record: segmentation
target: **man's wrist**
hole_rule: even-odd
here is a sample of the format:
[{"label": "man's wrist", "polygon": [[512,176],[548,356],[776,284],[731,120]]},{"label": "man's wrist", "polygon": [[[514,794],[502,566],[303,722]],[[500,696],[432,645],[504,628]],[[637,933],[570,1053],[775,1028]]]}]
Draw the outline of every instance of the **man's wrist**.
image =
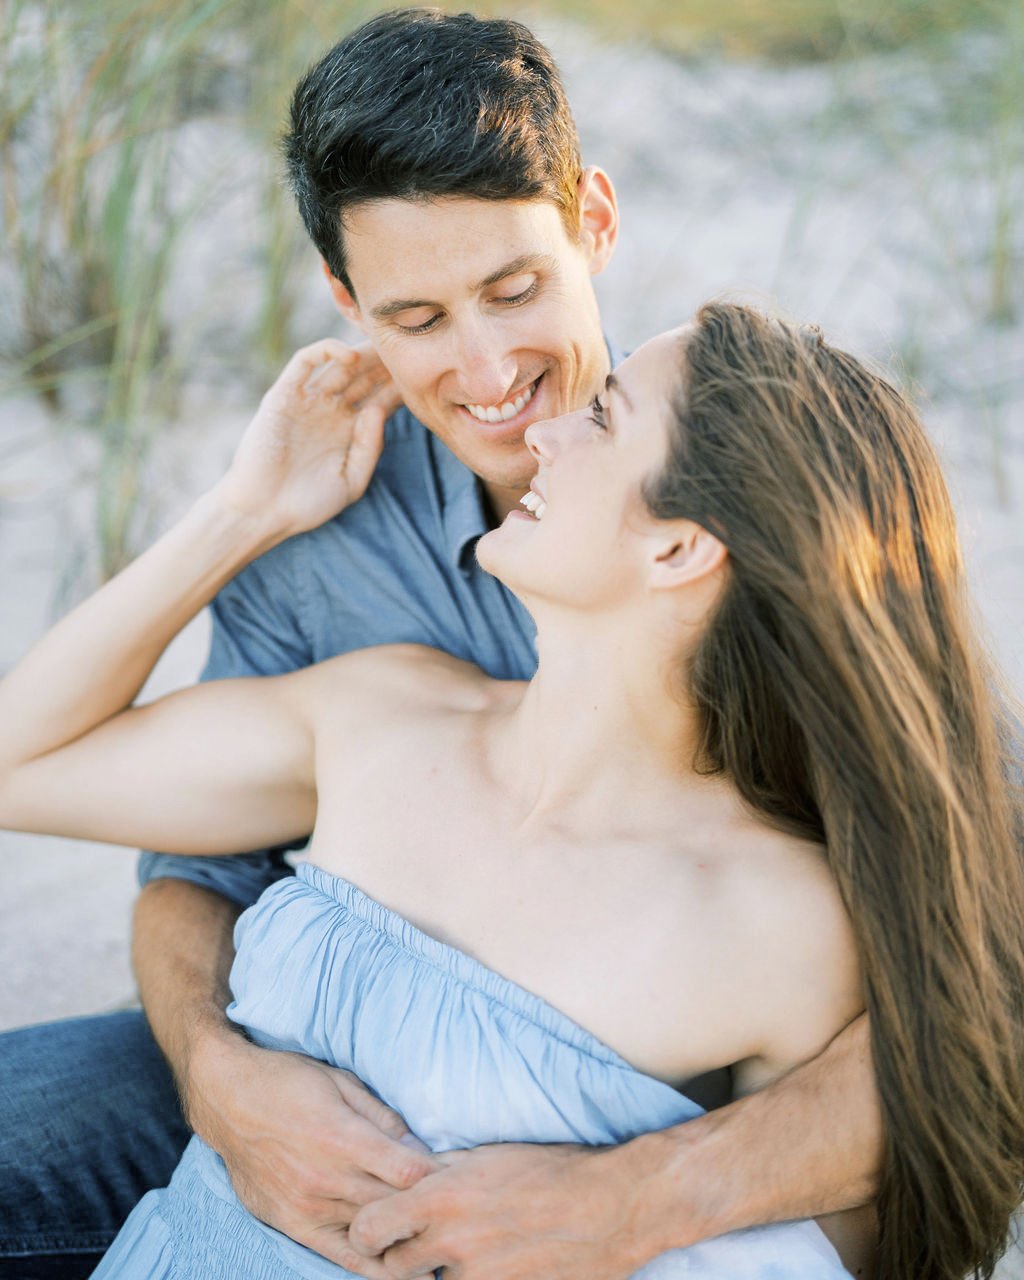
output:
[{"label": "man's wrist", "polygon": [[[211,889],[174,877],[160,877],[145,883],[136,902],[132,930],[132,961],[144,1010],[155,1037],[172,1070],[184,1102],[195,1056],[207,1045],[214,1048],[220,1038],[242,1039],[242,1032],[226,1018],[225,1010],[230,999],[228,977],[234,956],[233,929],[241,907]],[[197,1064],[194,1071],[204,1074],[201,1064]]]},{"label": "man's wrist", "polygon": [[212,1008],[196,1015],[189,1032],[187,1049],[181,1056],[176,1074],[183,1110],[190,1127],[206,1139],[214,1119],[223,1110],[218,1101],[223,1090],[229,1098],[233,1092],[230,1082],[238,1070],[244,1070],[243,1061],[254,1047],[239,1027],[227,1019],[223,1011]]},{"label": "man's wrist", "polygon": [[709,1144],[716,1142],[713,1116],[669,1129],[645,1134],[609,1152],[619,1167],[619,1175],[631,1189],[630,1242],[640,1264],[672,1249],[685,1248],[732,1229],[728,1190],[718,1179],[712,1180],[699,1176]]}]

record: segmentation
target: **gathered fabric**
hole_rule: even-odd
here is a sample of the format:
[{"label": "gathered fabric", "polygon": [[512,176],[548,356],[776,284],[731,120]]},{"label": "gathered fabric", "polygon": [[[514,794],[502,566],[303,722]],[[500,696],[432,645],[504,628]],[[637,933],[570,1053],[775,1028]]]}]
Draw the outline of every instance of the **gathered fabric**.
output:
[{"label": "gathered fabric", "polygon": [[[237,922],[229,1015],[257,1043],[270,1049],[295,1051],[354,1072],[434,1152],[498,1142],[620,1144],[642,1133],[674,1126],[700,1115],[702,1108],[666,1083],[644,1074],[566,1015],[460,950],[434,939],[348,882],[305,862],[294,876],[271,885]],[[355,1276],[257,1220],[238,1202],[221,1158],[198,1138],[193,1138],[168,1188],[151,1192],[138,1204],[92,1279],[162,1280],[342,1280]],[[634,1274],[644,1280],[836,1280],[848,1276],[830,1242],[812,1221],[745,1230],[660,1255]]]}]

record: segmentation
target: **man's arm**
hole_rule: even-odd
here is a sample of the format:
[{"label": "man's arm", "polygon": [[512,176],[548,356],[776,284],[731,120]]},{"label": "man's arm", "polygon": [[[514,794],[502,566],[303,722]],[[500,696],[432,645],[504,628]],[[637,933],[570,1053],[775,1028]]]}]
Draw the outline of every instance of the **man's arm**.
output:
[{"label": "man's arm", "polygon": [[210,1116],[203,1114],[202,1096],[188,1088],[193,1052],[205,1043],[216,1045],[226,1034],[243,1041],[242,1033],[224,1015],[230,998],[228,979],[234,955],[232,933],[240,908],[225,897],[186,880],[163,876],[144,885],[135,908],[133,921],[132,958],[141,997],[153,1034],[172,1067],[190,1126],[200,1133],[211,1128]]},{"label": "man's arm", "polygon": [[611,1148],[506,1144],[441,1155],[446,1168],[405,1191],[364,1207],[353,1219],[350,1241],[360,1253],[383,1260],[394,1280],[409,1280],[440,1266],[458,1280],[531,1280],[538,1276],[558,1276],[560,1280],[624,1280],[656,1255],[749,1226],[816,1216],[865,1204],[876,1193],[882,1162],[882,1122],[871,1059],[867,1019],[863,1014],[841,1033],[818,1058],[798,1068],[768,1088],[690,1122]]},{"label": "man's arm", "polygon": [[235,1189],[252,1213],[352,1271],[386,1280],[388,1272],[382,1265],[357,1257],[347,1244],[345,1228],[359,1205],[412,1183],[437,1163],[401,1142],[409,1131],[400,1117],[363,1088],[353,1075],[297,1055],[266,1051],[250,1043],[224,1013],[229,1000],[228,977],[234,953],[231,936],[239,908],[221,895],[175,877],[150,880],[139,897],[134,920],[133,959],[144,1004],[154,1035],[172,1066],[189,1125],[226,1159]]}]

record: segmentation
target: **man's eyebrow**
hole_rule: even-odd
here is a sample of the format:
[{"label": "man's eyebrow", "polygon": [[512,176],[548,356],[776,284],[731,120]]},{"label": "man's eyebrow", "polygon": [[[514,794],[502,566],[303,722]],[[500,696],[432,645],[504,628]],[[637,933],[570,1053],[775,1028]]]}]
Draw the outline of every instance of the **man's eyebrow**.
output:
[{"label": "man's eyebrow", "polygon": [[384,319],[408,310],[424,307],[431,307],[437,305],[428,300],[414,299],[395,299],[372,308],[371,315],[374,319]]},{"label": "man's eyebrow", "polygon": [[[527,271],[544,269],[554,272],[557,268],[556,258],[549,254],[524,254],[498,268],[472,287],[472,292],[476,292],[493,285],[504,279]],[[375,319],[385,319],[405,311],[425,307],[435,307],[437,303],[428,299],[394,299],[378,305],[371,310],[371,316]]]},{"label": "man's eyebrow", "polygon": [[497,283],[506,278],[531,270],[545,269],[552,272],[557,271],[557,261],[552,255],[535,253],[522,255],[494,271],[478,283],[472,291],[476,292]]},{"label": "man's eyebrow", "polygon": [[620,382],[613,373],[609,373],[606,379],[605,386],[605,391],[615,391],[624,401],[631,412],[635,412],[632,402]]}]

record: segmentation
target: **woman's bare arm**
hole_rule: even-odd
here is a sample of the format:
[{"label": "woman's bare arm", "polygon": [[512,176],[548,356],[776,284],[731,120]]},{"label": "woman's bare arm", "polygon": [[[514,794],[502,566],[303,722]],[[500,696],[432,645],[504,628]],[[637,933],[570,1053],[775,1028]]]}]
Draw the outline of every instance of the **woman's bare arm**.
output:
[{"label": "woman's bare arm", "polygon": [[182,852],[227,852],[302,835],[311,829],[315,815],[312,736],[299,699],[290,695],[295,679],[221,681],[186,690],[140,708],[130,705],[168,642],[244,562],[255,541],[246,526],[209,495],[152,549],[59,624],[0,685],[0,823],[5,827],[133,845],[163,842]]},{"label": "woman's bare arm", "polygon": [[315,811],[312,732],[303,692],[318,673],[300,672],[274,680],[238,680],[207,684],[138,709],[130,706],[169,641],[249,560],[288,536],[321,523],[361,495],[380,453],[382,416],[378,411],[348,431],[340,430],[334,390],[346,380],[329,340],[298,353],[264,399],[225,478],[152,548],[56,626],[0,684],[0,825],[133,844],[169,844],[181,852],[228,852],[307,834]]}]

